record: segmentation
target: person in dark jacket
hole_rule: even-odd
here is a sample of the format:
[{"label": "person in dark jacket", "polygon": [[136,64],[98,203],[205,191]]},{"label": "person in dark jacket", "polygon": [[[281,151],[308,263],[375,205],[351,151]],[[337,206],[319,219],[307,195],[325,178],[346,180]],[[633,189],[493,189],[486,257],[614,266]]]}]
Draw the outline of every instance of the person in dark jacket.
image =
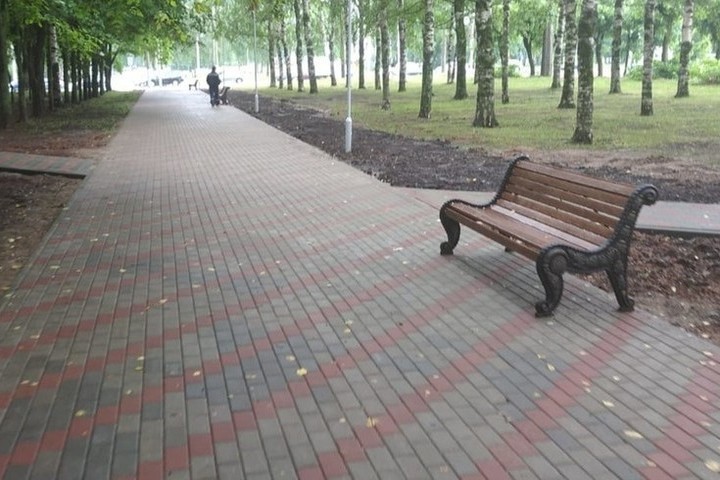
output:
[{"label": "person in dark jacket", "polygon": [[207,75],[206,80],[209,88],[209,92],[210,96],[211,106],[219,105],[219,97],[218,99],[219,91],[219,86],[221,82],[219,75],[216,71],[216,67],[213,66],[210,73]]}]

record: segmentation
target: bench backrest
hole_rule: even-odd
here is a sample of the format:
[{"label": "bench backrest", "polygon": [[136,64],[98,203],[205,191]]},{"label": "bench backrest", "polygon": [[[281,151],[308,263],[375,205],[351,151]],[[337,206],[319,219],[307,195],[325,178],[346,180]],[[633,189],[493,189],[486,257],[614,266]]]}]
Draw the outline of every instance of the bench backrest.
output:
[{"label": "bench backrest", "polygon": [[496,200],[496,205],[513,211],[546,225],[599,246],[612,236],[624,210],[626,203],[635,190],[631,185],[614,183],[524,160],[517,160],[503,183],[504,187]]}]

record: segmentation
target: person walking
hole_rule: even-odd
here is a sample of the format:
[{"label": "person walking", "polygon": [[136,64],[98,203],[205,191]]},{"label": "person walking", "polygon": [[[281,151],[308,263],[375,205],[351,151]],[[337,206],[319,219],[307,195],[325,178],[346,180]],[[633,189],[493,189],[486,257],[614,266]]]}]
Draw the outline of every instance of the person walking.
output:
[{"label": "person walking", "polygon": [[219,75],[216,71],[216,67],[212,66],[211,72],[207,75],[206,79],[209,89],[210,98],[211,106],[219,105],[219,86],[221,82]]}]

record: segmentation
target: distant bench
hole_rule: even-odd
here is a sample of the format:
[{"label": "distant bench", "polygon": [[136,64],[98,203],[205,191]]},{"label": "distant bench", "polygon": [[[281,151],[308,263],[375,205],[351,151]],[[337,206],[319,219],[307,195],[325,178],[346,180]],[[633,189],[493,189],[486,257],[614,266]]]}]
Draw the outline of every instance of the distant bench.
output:
[{"label": "distant bench", "polygon": [[230,87],[229,86],[225,86],[220,90],[218,98],[221,103],[227,105],[228,103],[227,94],[230,89]]},{"label": "distant bench", "polygon": [[507,251],[517,252],[536,262],[536,268],[547,297],[535,304],[536,316],[542,317],[551,315],[559,303],[563,293],[563,275],[566,271],[572,273],[588,273],[605,270],[608,275],[621,311],[633,311],[634,302],[627,292],[626,272],[631,238],[640,209],[644,205],[652,205],[657,199],[659,191],[652,185],[633,186],[596,179],[576,173],[531,162],[523,155],[512,162],[495,197],[486,204],[475,205],[458,199],[448,201],[440,208],[440,219],[449,240],[441,244],[441,255],[451,255],[459,240],[461,224],[484,235],[505,246]]},{"label": "distant bench", "polygon": [[197,89],[198,79],[194,79],[196,80],[192,83],[190,83],[188,84],[189,90],[195,89],[196,91]]}]

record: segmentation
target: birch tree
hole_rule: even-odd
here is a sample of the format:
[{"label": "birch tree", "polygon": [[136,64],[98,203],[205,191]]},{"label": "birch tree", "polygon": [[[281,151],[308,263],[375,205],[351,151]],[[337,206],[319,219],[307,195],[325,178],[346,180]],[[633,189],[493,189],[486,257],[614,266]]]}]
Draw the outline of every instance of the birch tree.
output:
[{"label": "birch tree", "polygon": [[576,128],[572,138],[573,143],[591,144],[593,139],[592,127],[593,121],[593,102],[594,78],[593,69],[595,32],[597,24],[597,7],[596,0],[583,0],[580,20],[578,28],[578,87],[576,121]]},{"label": "birch tree", "polygon": [[398,0],[398,8],[400,13],[398,19],[398,59],[399,67],[398,88],[398,92],[405,92],[406,90],[407,54],[406,37],[407,26],[406,28],[406,21],[403,14],[404,0]]},{"label": "birch tree", "polygon": [[499,125],[495,115],[494,106],[494,51],[492,23],[492,0],[476,0],[475,9],[476,44],[478,50],[476,56],[476,76],[478,80],[475,117],[472,126],[491,128]]},{"label": "birch tree", "polygon": [[301,7],[301,0],[293,0],[293,8],[295,16],[296,53],[297,83],[297,92],[303,92],[304,90],[303,57],[303,27]]},{"label": "birch tree", "polygon": [[421,95],[421,99],[419,115],[420,118],[430,118],[432,106],[432,91],[433,69],[434,43],[434,16],[433,12],[434,4],[433,0],[424,0],[423,40],[423,65]]},{"label": "birch tree", "polygon": [[683,15],[682,34],[680,49],[680,57],[678,77],[678,84],[676,98],[689,97],[689,71],[688,67],[690,52],[692,48],[693,18],[694,0],[685,0]]},{"label": "birch tree", "polygon": [[615,0],[614,11],[613,31],[611,59],[611,67],[610,94],[617,94],[622,93],[621,89],[620,78],[621,47],[622,43],[623,8],[624,4],[623,0]]},{"label": "birch tree", "polygon": [[575,0],[565,0],[563,9],[565,14],[565,52],[564,67],[563,84],[560,103],[558,108],[575,108],[574,97],[574,82],[577,42],[576,13],[577,5]]},{"label": "birch tree", "polygon": [[644,44],[642,89],[641,98],[641,116],[653,116],[652,83],[653,62],[654,50],[654,22],[655,0],[646,0],[644,18]]},{"label": "birch tree", "polygon": [[563,62],[563,44],[565,20],[564,9],[564,0],[558,0],[557,4],[558,8],[557,25],[554,38],[553,72],[552,78],[551,89],[556,89],[561,87],[560,77],[561,75],[561,69]]},{"label": "birch tree", "polygon": [[454,99],[461,100],[468,98],[466,70],[467,58],[467,35],[464,22],[465,16],[465,0],[454,0],[453,7],[456,42],[456,54],[457,60],[456,71],[455,92]]}]

